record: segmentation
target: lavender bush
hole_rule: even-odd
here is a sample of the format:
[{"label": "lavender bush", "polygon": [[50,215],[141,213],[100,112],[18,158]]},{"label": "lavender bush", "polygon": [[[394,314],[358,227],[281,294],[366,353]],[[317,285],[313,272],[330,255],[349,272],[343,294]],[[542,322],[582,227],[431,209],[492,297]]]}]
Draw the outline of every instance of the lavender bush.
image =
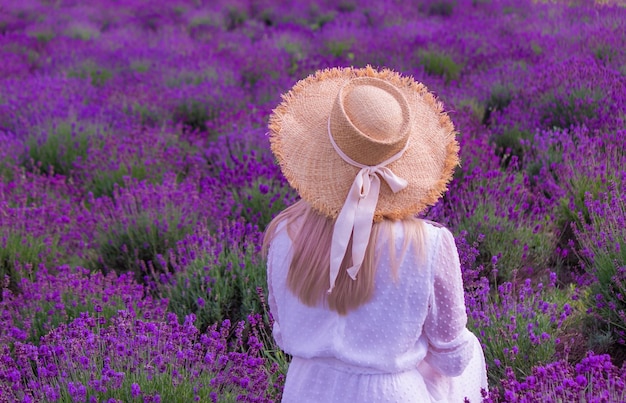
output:
[{"label": "lavender bush", "polygon": [[[270,401],[279,394],[274,383],[278,376],[278,365],[264,366],[261,343],[256,335],[251,335],[244,344],[242,335],[247,326],[243,321],[233,327],[227,319],[220,326],[214,325],[202,335],[193,324],[194,316],[189,314],[183,325],[179,324],[176,315],[170,314],[165,320],[156,322],[138,319],[132,312],[121,310],[111,320],[110,325],[106,325],[101,316],[84,313],[72,323],[60,325],[44,337],[38,346],[27,343],[16,342],[11,352],[7,346],[3,347],[0,371],[3,380],[2,397],[10,401],[72,401],[77,402],[116,401],[148,401],[153,402],[183,400],[188,401]],[[233,330],[237,336],[231,346],[227,339]],[[253,331],[258,319],[252,317]]]},{"label": "lavender bush", "polygon": [[503,381],[504,392],[500,395],[498,391],[484,401],[489,402],[499,401],[527,403],[540,400],[550,402],[578,401],[583,402],[616,402],[625,400],[623,371],[614,365],[608,355],[596,355],[591,352],[578,363],[573,365],[564,360],[559,360],[543,366],[536,366],[523,380],[519,380],[511,370]]},{"label": "lavender bush", "polygon": [[263,229],[280,210],[297,200],[271,154],[266,135],[267,115],[293,83],[318,69],[336,66],[384,66],[415,77],[437,94],[458,128],[462,162],[444,198],[424,215],[449,227],[457,237],[471,328],[482,342],[489,366],[490,402],[571,401],[623,401],[624,392],[626,260],[624,256],[626,84],[626,9],[613,1],[419,0],[415,2],[331,0],[152,1],[93,2],[0,0],[0,385],[0,401],[279,401],[288,360],[270,336],[272,320],[265,305],[265,265],[258,252]]},{"label": "lavender bush", "polygon": [[168,299],[171,311],[177,314],[181,321],[190,313],[195,314],[197,327],[202,330],[226,317],[237,322],[256,312],[262,312],[264,296],[267,292],[265,269],[265,263],[260,257],[260,233],[240,220],[222,225],[213,233],[207,228],[202,228],[178,244],[177,251],[171,254],[171,265],[174,269],[169,282],[161,287],[161,294]]},{"label": "lavender bush", "polygon": [[563,324],[574,311],[568,302],[569,296],[566,292],[555,289],[556,274],[552,273],[550,277],[550,283],[546,286],[541,282],[534,288],[528,278],[522,286],[507,282],[499,286],[496,293],[490,291],[488,285],[484,284],[477,297],[468,301],[468,309],[470,313],[470,328],[478,332],[485,350],[485,358],[489,367],[490,384],[496,384],[500,379],[504,379],[510,370],[517,376],[524,376],[530,374],[533,367],[548,363],[554,359],[559,344],[565,341],[560,340],[559,334]]},{"label": "lavender bush", "polygon": [[626,194],[621,187],[614,182],[610,182],[606,193],[601,194],[598,199],[594,200],[591,194],[587,193],[586,204],[590,218],[590,222],[584,224],[582,229],[576,231],[576,235],[582,247],[582,254],[586,260],[588,272],[594,277],[595,281],[590,288],[589,301],[590,309],[601,318],[618,337],[618,342],[622,345],[626,344],[626,232]]},{"label": "lavender bush", "polygon": [[0,335],[0,340],[9,347],[16,342],[39,344],[41,338],[60,325],[69,323],[84,314],[98,315],[104,324],[120,310],[129,310],[141,318],[162,318],[168,302],[155,300],[146,295],[144,288],[133,280],[132,275],[117,275],[111,274],[106,276],[101,273],[92,273],[87,269],[79,267],[59,266],[53,270],[41,265],[33,275],[33,280],[23,278],[19,283],[19,292],[12,292],[5,288],[0,306],[3,326]]}]

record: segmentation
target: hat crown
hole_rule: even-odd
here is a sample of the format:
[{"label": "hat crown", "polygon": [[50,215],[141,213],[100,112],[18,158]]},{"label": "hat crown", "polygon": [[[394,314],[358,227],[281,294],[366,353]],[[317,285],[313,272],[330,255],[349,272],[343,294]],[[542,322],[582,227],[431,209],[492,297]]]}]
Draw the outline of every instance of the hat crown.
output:
[{"label": "hat crown", "polygon": [[329,125],[332,137],[340,150],[353,160],[361,164],[373,166],[379,164],[403,149],[409,139],[411,118],[410,109],[404,95],[394,86],[384,80],[372,77],[359,77],[348,81],[339,91],[332,110]]},{"label": "hat crown", "polygon": [[347,117],[357,129],[365,135],[375,141],[387,143],[396,136],[401,133],[403,121],[403,110],[394,97],[386,91],[378,87],[370,85],[364,85],[353,88],[344,98],[344,108]]}]

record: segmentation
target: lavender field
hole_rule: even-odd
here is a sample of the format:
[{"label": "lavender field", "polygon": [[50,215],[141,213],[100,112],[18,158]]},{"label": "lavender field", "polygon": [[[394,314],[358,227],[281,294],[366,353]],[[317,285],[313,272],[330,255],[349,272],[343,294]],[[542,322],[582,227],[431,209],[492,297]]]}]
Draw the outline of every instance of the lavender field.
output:
[{"label": "lavender field", "polygon": [[486,402],[626,402],[626,7],[604,1],[543,2],[520,0],[321,0],[317,1],[255,0],[0,0],[0,402],[279,402],[289,359],[273,343],[266,294],[265,263],[259,254],[263,230],[275,214],[296,200],[269,150],[266,119],[284,91],[315,70],[334,66],[385,67],[416,77],[440,98],[458,129],[462,162],[446,196],[424,216],[447,226],[454,233],[461,258],[470,328],[484,345],[491,391]]}]

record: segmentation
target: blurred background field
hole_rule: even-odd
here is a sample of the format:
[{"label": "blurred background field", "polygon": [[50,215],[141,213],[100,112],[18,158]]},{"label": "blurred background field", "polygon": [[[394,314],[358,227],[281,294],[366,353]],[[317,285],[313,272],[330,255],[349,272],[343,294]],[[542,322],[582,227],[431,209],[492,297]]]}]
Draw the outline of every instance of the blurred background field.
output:
[{"label": "blurred background field", "polygon": [[0,0],[0,402],[185,401],[279,401],[289,357],[280,352],[270,336],[272,319],[266,307],[265,263],[259,253],[262,232],[273,216],[296,199],[271,155],[266,134],[267,117],[283,92],[315,70],[334,66],[385,67],[416,77],[440,98],[458,130],[462,162],[446,196],[423,216],[446,225],[455,234],[462,264],[470,328],[485,347],[492,402],[565,402],[626,401],[626,78],[626,8],[618,1],[416,0],[312,1],[248,0],[226,1],[70,1]]}]

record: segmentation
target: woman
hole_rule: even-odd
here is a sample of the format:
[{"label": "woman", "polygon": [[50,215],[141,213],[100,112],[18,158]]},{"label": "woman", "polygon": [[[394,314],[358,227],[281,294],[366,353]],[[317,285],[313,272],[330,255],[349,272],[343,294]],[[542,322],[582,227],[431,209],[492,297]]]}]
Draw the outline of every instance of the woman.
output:
[{"label": "woman", "polygon": [[320,71],[297,83],[273,112],[269,121],[271,147],[286,178],[302,199],[278,215],[267,228],[263,246],[268,258],[269,306],[275,321],[273,332],[277,344],[292,357],[285,383],[283,402],[446,402],[481,401],[481,389],[487,389],[484,355],[476,338],[468,329],[459,259],[452,234],[440,225],[415,218],[442,196],[458,162],[458,145],[452,123],[432,94],[420,83],[389,70],[366,69],[339,68]]}]

